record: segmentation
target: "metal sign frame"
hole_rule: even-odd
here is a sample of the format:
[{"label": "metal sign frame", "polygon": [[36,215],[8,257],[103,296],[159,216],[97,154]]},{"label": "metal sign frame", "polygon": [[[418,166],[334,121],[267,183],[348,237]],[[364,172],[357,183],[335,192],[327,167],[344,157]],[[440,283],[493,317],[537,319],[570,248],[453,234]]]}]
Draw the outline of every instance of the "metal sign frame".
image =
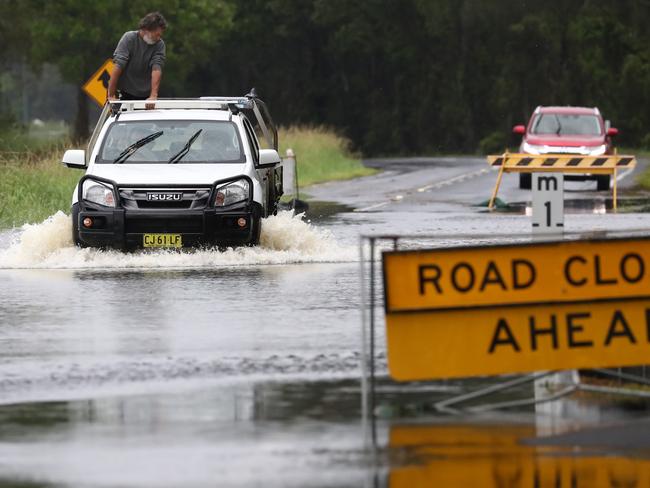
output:
[{"label": "metal sign frame", "polygon": [[[505,238],[524,242],[539,241],[540,237],[534,238],[529,235],[495,234],[478,235],[455,235],[360,235],[359,252],[361,335],[361,419],[365,449],[378,449],[377,414],[377,353],[376,312],[384,310],[383,292],[378,293],[377,282],[381,274],[381,258],[377,259],[376,255],[381,246],[396,251],[400,250],[400,244],[408,240],[438,240],[442,241],[473,240],[482,242],[497,241]],[[487,403],[462,409],[462,404],[470,400],[485,398],[502,391],[555,374],[556,371],[542,371],[515,376],[495,376],[496,383],[434,403],[433,407],[439,412],[449,414],[485,412],[491,410],[513,408],[558,400],[575,392],[580,391],[650,398],[650,392],[618,387],[611,387],[582,384],[576,371],[572,372],[570,383],[563,389],[543,398],[530,398],[505,402]],[[621,380],[650,386],[650,379],[636,375],[624,373],[621,368],[613,369],[590,369],[600,374]],[[610,236],[635,238],[648,237],[648,229],[630,229],[622,231],[609,233]],[[566,233],[563,240],[577,239],[591,237],[583,233]]]}]

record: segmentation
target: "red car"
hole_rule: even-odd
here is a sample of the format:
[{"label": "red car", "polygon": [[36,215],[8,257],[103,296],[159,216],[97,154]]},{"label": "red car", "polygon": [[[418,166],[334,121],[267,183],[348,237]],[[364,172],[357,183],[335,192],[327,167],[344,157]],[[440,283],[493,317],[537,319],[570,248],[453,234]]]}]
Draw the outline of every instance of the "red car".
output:
[{"label": "red car", "polygon": [[[513,133],[523,136],[520,148],[520,153],[533,154],[571,154],[596,156],[612,153],[612,136],[618,135],[618,129],[609,126],[609,121],[604,121],[598,108],[576,107],[545,107],[539,106],[533,113],[527,126],[519,125],[513,127]],[[565,175],[565,179],[578,180],[594,179],[597,183],[597,190],[608,190],[610,186],[610,175],[570,174]],[[532,173],[520,173],[519,187],[523,189],[531,189]]]}]

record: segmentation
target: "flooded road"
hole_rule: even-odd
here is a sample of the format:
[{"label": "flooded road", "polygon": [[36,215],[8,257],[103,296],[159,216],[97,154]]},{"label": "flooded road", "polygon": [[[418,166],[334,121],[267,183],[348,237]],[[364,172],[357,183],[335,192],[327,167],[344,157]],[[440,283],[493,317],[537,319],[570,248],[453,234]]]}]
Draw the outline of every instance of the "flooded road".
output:
[{"label": "flooded road", "polygon": [[[0,232],[0,478],[6,486],[150,486],[417,486],[416,478],[433,485],[470,486],[485,472],[521,473],[521,480],[546,479],[550,472],[570,477],[572,471],[554,458],[567,455],[566,448],[530,444],[536,437],[644,419],[645,403],[631,408],[612,408],[580,398],[571,400],[550,429],[533,409],[469,417],[434,414],[425,405],[482,384],[479,380],[397,386],[386,379],[382,330],[379,336],[381,443],[385,447],[377,460],[365,451],[360,420],[359,234],[394,233],[439,235],[439,246],[470,242],[475,234],[499,240],[530,240],[530,220],[521,212],[487,214],[479,204],[489,198],[495,175],[484,170],[484,163],[470,159],[458,162],[394,167],[361,181],[322,185],[308,189],[312,199],[346,205],[315,204],[305,218],[285,212],[264,221],[261,247],[220,251],[117,253],[71,247],[69,218],[60,213],[41,224]],[[567,229],[572,232],[623,231],[650,227],[650,218],[644,213],[603,214],[599,211],[567,214]],[[599,481],[603,465],[624,474],[647,472],[644,455],[606,447],[590,456]],[[504,184],[504,198],[521,202],[521,191]],[[579,472],[591,472],[590,460],[570,460]],[[419,412],[433,417],[432,424],[412,426]],[[633,467],[602,463],[603,456],[632,463]],[[465,470],[471,458],[476,471]],[[614,484],[582,484],[586,486],[623,486]],[[537,486],[526,481],[514,486]]]}]

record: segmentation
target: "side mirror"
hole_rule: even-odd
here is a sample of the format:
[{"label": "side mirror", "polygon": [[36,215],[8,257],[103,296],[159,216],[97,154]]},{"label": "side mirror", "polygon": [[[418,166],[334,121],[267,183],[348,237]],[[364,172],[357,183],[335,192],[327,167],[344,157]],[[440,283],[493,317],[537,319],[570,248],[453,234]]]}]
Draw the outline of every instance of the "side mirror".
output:
[{"label": "side mirror", "polygon": [[611,127],[607,130],[607,136],[614,136],[618,135],[619,132],[617,128]]},{"label": "side mirror", "polygon": [[259,154],[259,167],[268,167],[273,166],[281,163],[281,159],[277,151],[272,149],[260,149]]},{"label": "side mirror", "polygon": [[66,151],[62,159],[62,163],[69,168],[82,169],[86,169],[85,154],[85,150],[72,149]]},{"label": "side mirror", "polygon": [[513,127],[512,132],[515,134],[520,135],[524,135],[526,131],[526,127],[523,125],[517,125]]}]

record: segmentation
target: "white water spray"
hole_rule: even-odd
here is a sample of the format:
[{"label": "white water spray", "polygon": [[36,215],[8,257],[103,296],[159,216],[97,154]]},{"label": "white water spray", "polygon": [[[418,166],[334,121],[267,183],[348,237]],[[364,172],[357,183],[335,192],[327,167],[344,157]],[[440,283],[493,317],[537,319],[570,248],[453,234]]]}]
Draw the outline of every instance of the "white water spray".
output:
[{"label": "white water spray", "polygon": [[260,246],[233,248],[222,251],[214,249],[138,251],[129,253],[107,250],[76,248],[72,242],[70,217],[60,211],[39,224],[25,224],[13,243],[5,250],[0,251],[0,269],[33,268],[84,269],[129,268],[203,268],[268,264],[335,262],[356,261],[357,249],[340,246],[329,231],[318,228],[303,220],[302,215],[294,215],[289,210],[263,220]]}]

